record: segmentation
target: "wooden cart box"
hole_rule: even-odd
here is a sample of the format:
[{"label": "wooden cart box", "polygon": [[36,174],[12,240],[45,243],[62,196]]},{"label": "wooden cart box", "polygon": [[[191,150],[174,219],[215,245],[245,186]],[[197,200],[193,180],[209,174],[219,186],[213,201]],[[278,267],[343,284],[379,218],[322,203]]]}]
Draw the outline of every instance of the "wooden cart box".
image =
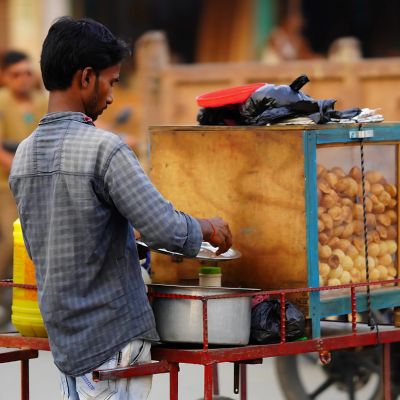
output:
[{"label": "wooden cart box", "polygon": [[[368,221],[369,238],[376,254],[369,259],[370,271],[381,271],[380,279],[397,277],[397,229],[400,124],[359,125],[244,127],[167,126],[151,128],[150,177],[161,193],[179,209],[198,217],[220,216],[229,221],[234,238],[234,244],[243,254],[242,259],[223,264],[223,284],[266,289],[317,287],[321,284],[328,285],[362,281],[365,270],[362,236],[362,211],[360,138],[364,136],[365,172],[377,194],[374,198],[369,180],[366,197],[380,203],[382,192],[390,193],[389,199],[384,196],[383,210],[371,205],[368,213],[374,221]],[[333,296],[320,296],[317,292],[307,296],[298,296],[294,299],[313,320],[314,336],[319,335],[319,318],[351,312],[349,297],[344,291]],[[163,256],[154,256],[154,281],[166,283],[188,282],[196,279],[199,265],[195,260],[178,264]],[[373,307],[380,308],[400,305],[400,290],[394,287],[383,287],[373,291],[372,300]],[[360,311],[366,308],[365,293],[359,293],[357,304]],[[379,253],[379,244],[383,242],[384,252]],[[374,272],[376,280],[380,272]]]}]

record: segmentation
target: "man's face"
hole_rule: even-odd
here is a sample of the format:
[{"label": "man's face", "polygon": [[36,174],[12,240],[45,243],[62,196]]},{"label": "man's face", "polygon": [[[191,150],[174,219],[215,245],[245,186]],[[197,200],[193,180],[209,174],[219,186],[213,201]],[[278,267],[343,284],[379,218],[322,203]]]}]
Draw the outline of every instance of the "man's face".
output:
[{"label": "man's face", "polygon": [[120,64],[102,70],[97,76],[94,76],[94,82],[89,93],[86,97],[85,106],[86,114],[95,121],[102,113],[113,101],[113,85],[119,81],[120,68],[121,68]]},{"label": "man's face", "polygon": [[18,96],[27,96],[31,93],[34,88],[35,84],[35,80],[34,73],[30,60],[23,60],[18,62],[11,65],[4,70],[3,75],[3,81],[5,86],[8,87],[11,92]]}]

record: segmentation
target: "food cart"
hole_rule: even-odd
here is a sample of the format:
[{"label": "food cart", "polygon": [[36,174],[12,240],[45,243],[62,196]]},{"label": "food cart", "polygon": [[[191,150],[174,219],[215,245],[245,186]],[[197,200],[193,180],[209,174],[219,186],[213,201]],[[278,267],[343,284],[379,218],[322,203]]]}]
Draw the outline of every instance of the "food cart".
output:
[{"label": "food cart", "polygon": [[[244,293],[194,295],[175,292],[166,293],[156,288],[149,293],[154,300],[201,304],[201,346],[181,346],[171,343],[155,346],[152,353],[153,363],[111,370],[94,371],[94,377],[99,380],[162,373],[170,373],[170,400],[178,399],[179,363],[204,365],[204,399],[211,400],[216,387],[213,366],[230,361],[235,365],[235,391],[246,400],[246,363],[261,363],[263,358],[317,352],[322,363],[330,363],[331,351],[381,344],[383,348],[384,399],[390,399],[390,343],[400,342],[400,329],[395,326],[385,326],[374,323],[370,312],[374,309],[393,308],[400,307],[398,256],[399,172],[400,124],[356,125],[246,127],[155,127],[151,129],[150,174],[155,185],[177,208],[200,217],[215,213],[230,221],[236,247],[242,252],[242,257],[223,266],[223,286],[243,287]],[[261,295],[280,299],[280,342],[276,344],[229,346],[215,345],[210,339],[210,312],[217,302]],[[178,262],[163,255],[157,255],[153,261],[155,283],[192,285],[196,283],[199,264],[195,261]],[[287,299],[297,304],[309,321],[306,340],[286,342],[285,303]],[[38,350],[49,350],[47,339],[0,335],[0,346]],[[326,319],[345,314],[351,315],[349,324]],[[368,324],[357,323],[358,312],[368,312]],[[23,398],[28,399],[25,368]],[[246,292],[245,288],[258,288],[261,292]],[[32,285],[24,285],[26,289],[35,289]]]}]

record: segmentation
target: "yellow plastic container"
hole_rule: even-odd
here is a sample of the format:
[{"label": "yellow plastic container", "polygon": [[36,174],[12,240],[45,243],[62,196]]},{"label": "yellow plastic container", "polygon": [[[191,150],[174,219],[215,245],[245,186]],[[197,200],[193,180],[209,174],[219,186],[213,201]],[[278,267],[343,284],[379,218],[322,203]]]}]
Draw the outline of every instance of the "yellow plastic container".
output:
[{"label": "yellow plastic container", "polygon": [[[13,288],[12,322],[21,335],[32,337],[47,337],[47,333],[45,329],[42,317],[39,309],[37,297],[37,290],[18,288]],[[14,222],[14,230],[13,234],[14,238],[13,276],[14,283],[23,284],[36,285],[35,268],[33,263],[28,254],[24,244],[20,221],[19,219]]]}]

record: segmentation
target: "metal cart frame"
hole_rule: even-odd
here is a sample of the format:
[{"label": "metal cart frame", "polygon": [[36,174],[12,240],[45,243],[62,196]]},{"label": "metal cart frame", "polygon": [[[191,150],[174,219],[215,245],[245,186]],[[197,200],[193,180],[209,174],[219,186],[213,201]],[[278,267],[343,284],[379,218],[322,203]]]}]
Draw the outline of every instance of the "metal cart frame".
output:
[{"label": "metal cart frame", "polygon": [[[183,363],[204,365],[204,400],[212,400],[215,386],[215,380],[213,368],[216,364],[229,362],[235,365],[234,391],[238,394],[240,389],[241,400],[247,400],[246,364],[261,363],[263,358],[291,355],[313,352],[319,353],[320,359],[323,364],[329,363],[331,358],[331,351],[366,346],[383,345],[383,369],[382,374],[384,386],[384,400],[390,400],[391,396],[390,365],[390,343],[400,342],[400,328],[379,326],[376,330],[363,329],[356,320],[357,306],[356,289],[367,285],[369,283],[359,283],[329,287],[294,289],[290,289],[275,291],[209,296],[198,296],[172,295],[157,293],[150,293],[152,297],[202,301],[203,307],[203,346],[199,349],[185,349],[163,345],[154,347],[152,351],[152,357],[155,362],[107,370],[98,370],[93,372],[94,379],[105,380],[164,373],[170,373],[170,400],[178,400],[179,372],[179,364]],[[281,323],[280,327],[281,341],[277,344],[259,345],[225,348],[210,348],[208,340],[208,308],[211,301],[237,297],[252,297],[260,295],[264,296],[279,297],[281,306]],[[302,341],[286,342],[285,305],[286,297],[292,293],[301,292],[311,293],[339,289],[350,289],[351,309],[351,320],[350,329],[348,333],[310,339]],[[21,400],[29,400],[28,365],[26,361],[30,358],[36,358],[38,350],[50,350],[48,340],[44,338],[30,338],[12,334],[1,334],[0,339],[0,347],[26,349],[20,353],[9,357],[9,361],[15,361],[15,357],[24,357],[21,385]],[[369,285],[398,284],[400,279],[395,279],[391,281],[371,282]],[[3,362],[8,362],[5,357]]]}]

